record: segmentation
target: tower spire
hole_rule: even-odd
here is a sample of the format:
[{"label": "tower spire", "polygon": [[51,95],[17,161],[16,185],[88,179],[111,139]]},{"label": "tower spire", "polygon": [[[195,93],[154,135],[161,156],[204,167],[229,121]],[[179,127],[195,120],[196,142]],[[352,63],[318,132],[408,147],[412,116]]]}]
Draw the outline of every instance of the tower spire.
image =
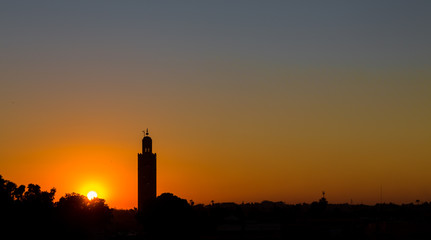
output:
[{"label": "tower spire", "polygon": [[141,211],[150,206],[150,204],[156,197],[156,154],[152,152],[152,140],[149,136],[148,127],[144,132],[145,134],[142,140],[142,153],[138,153],[138,210]]}]

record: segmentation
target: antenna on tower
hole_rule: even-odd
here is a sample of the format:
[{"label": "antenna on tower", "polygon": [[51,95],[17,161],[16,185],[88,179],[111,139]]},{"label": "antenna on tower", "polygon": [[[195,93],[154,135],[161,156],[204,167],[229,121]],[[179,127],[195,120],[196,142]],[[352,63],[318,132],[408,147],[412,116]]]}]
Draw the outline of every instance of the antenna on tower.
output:
[{"label": "antenna on tower", "polygon": [[146,136],[148,136],[149,135],[148,128],[146,130]]}]

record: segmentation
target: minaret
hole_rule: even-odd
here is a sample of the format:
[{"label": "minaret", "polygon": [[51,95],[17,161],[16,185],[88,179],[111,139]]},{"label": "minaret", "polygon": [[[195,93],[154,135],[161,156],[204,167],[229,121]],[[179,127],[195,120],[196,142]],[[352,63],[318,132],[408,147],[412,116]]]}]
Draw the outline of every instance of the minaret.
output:
[{"label": "minaret", "polygon": [[156,154],[152,152],[152,140],[149,136],[148,129],[146,129],[145,135],[142,141],[142,153],[138,153],[138,211],[144,210],[156,197]]}]

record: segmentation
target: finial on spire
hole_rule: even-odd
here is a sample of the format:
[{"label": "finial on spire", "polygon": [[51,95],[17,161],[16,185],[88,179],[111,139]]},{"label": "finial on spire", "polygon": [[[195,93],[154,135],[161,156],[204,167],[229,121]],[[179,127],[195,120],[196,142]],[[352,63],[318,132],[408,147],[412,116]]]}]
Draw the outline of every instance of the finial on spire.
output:
[{"label": "finial on spire", "polygon": [[149,134],[148,127],[147,129],[142,131],[145,135],[146,136],[150,135]]}]

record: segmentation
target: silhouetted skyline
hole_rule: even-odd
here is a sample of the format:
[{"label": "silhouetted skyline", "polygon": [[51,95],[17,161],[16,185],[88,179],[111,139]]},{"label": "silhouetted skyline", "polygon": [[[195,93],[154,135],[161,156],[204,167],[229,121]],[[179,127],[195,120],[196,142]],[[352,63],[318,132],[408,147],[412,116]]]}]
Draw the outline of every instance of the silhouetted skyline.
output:
[{"label": "silhouetted skyline", "polygon": [[90,200],[85,196],[75,193],[69,193],[54,202],[56,190],[42,191],[39,185],[18,186],[0,176],[0,238],[16,236],[27,239],[41,238],[46,239],[123,239],[175,239],[179,238],[196,239],[295,239],[312,238],[335,239],[373,239],[377,238],[388,239],[427,239],[431,231],[431,203],[416,201],[417,202],[402,205],[390,204],[377,204],[373,206],[358,204],[329,204],[323,191],[320,200],[310,203],[296,204],[292,205],[281,202],[263,201],[259,203],[212,203],[208,205],[190,203],[186,200],[171,193],[163,193],[145,204],[145,208],[138,211],[137,209],[121,210],[110,208],[103,199],[95,198]]},{"label": "silhouetted skyline", "polygon": [[73,191],[83,195],[93,190],[112,207],[128,209],[138,207],[138,177],[136,173],[136,153],[141,149],[142,127],[150,127],[152,136],[157,136],[157,143],[152,150],[157,153],[157,193],[170,192],[196,203],[281,201],[292,204],[316,201],[325,190],[332,203],[354,202],[374,205],[379,202],[409,203],[416,200],[431,201],[430,183],[431,151],[429,145],[431,133],[431,54],[430,1],[263,1],[147,1],[143,2],[89,1],[42,1],[9,1],[0,3],[0,175],[19,184],[37,183],[45,190],[57,187],[57,198]]}]

